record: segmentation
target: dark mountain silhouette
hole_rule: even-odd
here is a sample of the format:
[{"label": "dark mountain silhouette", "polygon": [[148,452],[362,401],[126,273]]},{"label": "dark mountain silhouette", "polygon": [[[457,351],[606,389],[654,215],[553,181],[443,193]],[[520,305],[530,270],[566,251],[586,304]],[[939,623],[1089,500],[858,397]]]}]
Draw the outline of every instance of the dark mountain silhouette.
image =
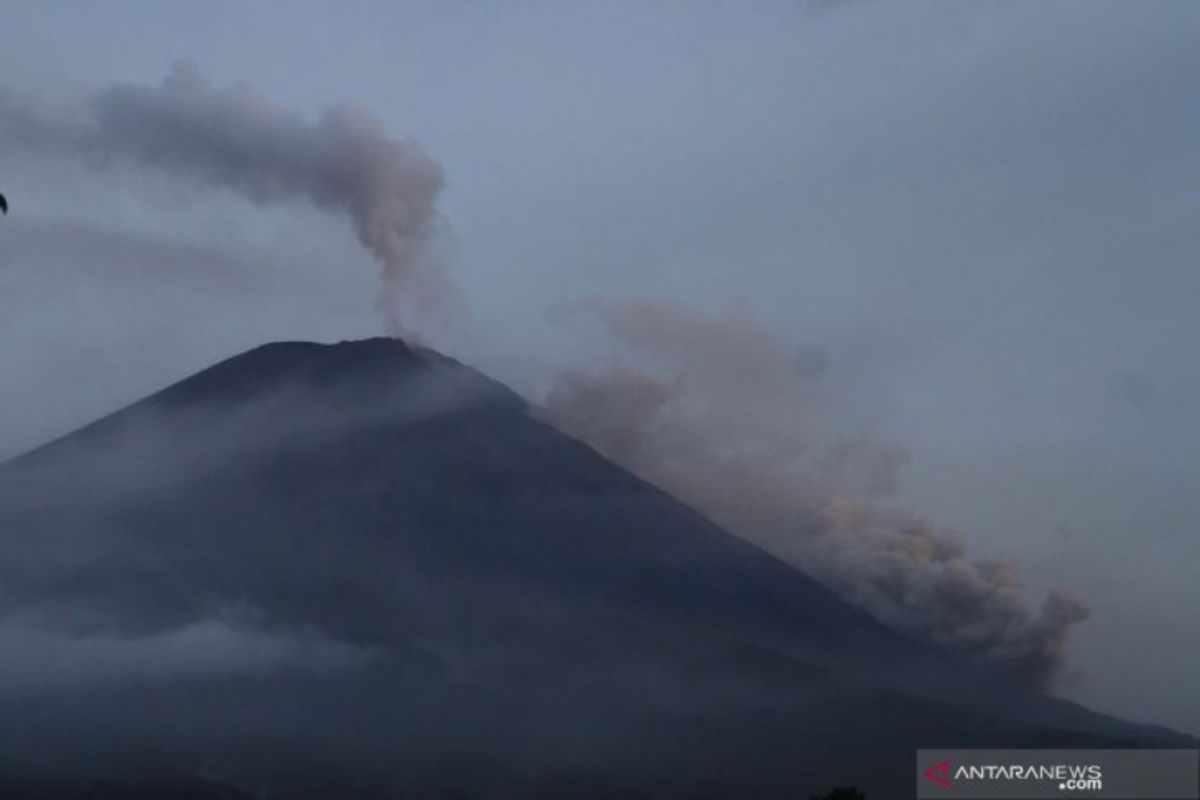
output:
[{"label": "dark mountain silhouette", "polygon": [[56,657],[27,667],[17,689],[0,661],[0,798],[5,779],[152,785],[164,775],[225,785],[258,795],[312,797],[797,797],[852,783],[874,798],[912,796],[913,749],[922,746],[1111,746],[1189,741],[1168,731],[1125,723],[1030,691],[999,674],[915,644],[840,601],[825,588],[544,424],[510,390],[449,358],[392,339],[332,344],[274,343],[230,359],[0,468],[0,635],[33,641]]}]

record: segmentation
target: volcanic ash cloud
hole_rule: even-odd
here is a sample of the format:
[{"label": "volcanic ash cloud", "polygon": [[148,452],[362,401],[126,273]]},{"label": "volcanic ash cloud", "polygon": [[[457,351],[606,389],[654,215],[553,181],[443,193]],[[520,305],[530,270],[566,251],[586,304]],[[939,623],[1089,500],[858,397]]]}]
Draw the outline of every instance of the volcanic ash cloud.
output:
[{"label": "volcanic ash cloud", "polygon": [[379,305],[393,333],[398,333],[397,298],[404,284],[420,270],[425,249],[437,223],[436,202],[444,182],[441,168],[414,143],[390,138],[379,119],[347,104],[328,108],[311,121],[278,106],[250,83],[221,88],[212,86],[192,63],[177,63],[159,86],[115,84],[98,91],[79,104],[57,106],[0,86],[0,147],[13,151],[72,158],[112,171],[137,164],[195,180],[211,187],[229,189],[261,204],[301,198],[325,210],[348,214],[360,241],[381,265],[382,287]]},{"label": "volcanic ash cloud", "polygon": [[969,559],[960,537],[915,514],[895,508],[886,501],[908,456],[901,447],[853,432],[858,422],[839,419],[854,388],[822,385],[836,377],[827,357],[809,348],[794,352],[751,319],[710,317],[662,304],[641,302],[588,304],[578,316],[597,323],[618,356],[608,369],[567,371],[558,376],[542,407],[548,420],[729,528],[801,567],[883,622],[920,639],[982,658],[1042,687],[1050,686],[1063,670],[1068,632],[1089,614],[1085,605],[1071,594],[1055,589],[1036,607],[1027,601],[1015,569],[1004,563]]}]

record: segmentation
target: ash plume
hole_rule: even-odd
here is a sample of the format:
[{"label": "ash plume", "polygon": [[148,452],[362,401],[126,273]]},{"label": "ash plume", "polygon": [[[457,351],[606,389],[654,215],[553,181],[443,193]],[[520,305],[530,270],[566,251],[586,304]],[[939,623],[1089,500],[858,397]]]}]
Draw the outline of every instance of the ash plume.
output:
[{"label": "ash plume", "polygon": [[117,83],[91,95],[83,104],[58,106],[0,87],[0,149],[81,159],[98,167],[116,168],[133,163],[234,191],[259,204],[297,198],[350,217],[359,240],[381,265],[382,287],[379,304],[393,333],[398,333],[397,302],[401,286],[421,269],[423,252],[437,222],[436,201],[443,184],[442,169],[414,143],[391,138],[377,117],[349,105],[334,105],[311,122],[278,106],[250,83],[221,88],[212,86],[192,63],[178,62],[158,87]]},{"label": "ash plume", "polygon": [[[898,446],[854,433],[856,423],[838,431],[839,387],[823,385],[828,358],[808,348],[798,355],[747,316],[714,318],[651,302],[589,303],[577,316],[596,322],[622,355],[606,370],[565,372],[558,376],[541,408],[548,420],[729,528],[805,569],[882,622],[918,638],[986,660],[1040,687],[1050,687],[1062,670],[1069,629],[1089,615],[1085,604],[1067,592],[1053,589],[1038,608],[1030,607],[1014,568],[1001,562],[969,559],[958,535],[887,502],[908,455]],[[820,381],[805,364],[821,362]]]}]

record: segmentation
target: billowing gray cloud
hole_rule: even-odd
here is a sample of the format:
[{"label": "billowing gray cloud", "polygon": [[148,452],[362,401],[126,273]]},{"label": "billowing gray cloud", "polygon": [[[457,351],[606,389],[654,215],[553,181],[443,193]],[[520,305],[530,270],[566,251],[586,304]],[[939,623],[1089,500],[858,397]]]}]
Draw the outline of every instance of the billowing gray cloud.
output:
[{"label": "billowing gray cloud", "polygon": [[119,83],[97,92],[83,107],[57,106],[0,86],[0,145],[6,149],[82,159],[98,167],[118,167],[127,163],[138,163],[237,192],[260,204],[298,197],[328,209],[349,214],[361,243],[373,253],[382,267],[383,288],[379,305],[393,331],[400,331],[397,304],[401,284],[421,269],[424,249],[436,225],[436,200],[443,183],[442,170],[416,144],[391,138],[374,115],[346,104],[327,109],[312,123],[276,105],[251,84],[214,88],[192,63],[179,62],[157,88]]},{"label": "billowing gray cloud", "polygon": [[547,418],[726,526],[791,560],[885,623],[927,641],[980,656],[1042,686],[1049,686],[1063,669],[1068,630],[1088,616],[1087,605],[1070,593],[1053,589],[1039,608],[1031,608],[1012,565],[970,559],[959,536],[885,502],[908,455],[895,444],[867,437],[832,437],[823,429],[837,398],[819,395],[811,385],[811,371],[797,368],[791,351],[745,314],[716,318],[657,303],[589,303],[584,312],[617,344],[618,364],[607,371],[575,371],[562,374],[544,401]]}]

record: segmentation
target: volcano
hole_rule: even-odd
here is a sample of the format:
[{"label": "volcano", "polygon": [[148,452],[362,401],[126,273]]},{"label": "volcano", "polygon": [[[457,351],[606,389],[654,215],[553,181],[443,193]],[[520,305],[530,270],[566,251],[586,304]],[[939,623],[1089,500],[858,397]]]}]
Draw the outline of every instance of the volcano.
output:
[{"label": "volcano", "polygon": [[1173,732],[1123,722],[1035,692],[1006,675],[916,643],[882,626],[814,581],[547,425],[511,390],[450,358],[388,338],[335,344],[275,343],[236,356],[0,467],[0,644],[0,797],[5,785],[60,787],[110,781],[111,797],[151,782],[181,787],[179,796],[352,797],[806,797],[835,785],[857,784],[873,798],[912,796],[914,750],[919,747],[1114,746],[1191,743]]}]

